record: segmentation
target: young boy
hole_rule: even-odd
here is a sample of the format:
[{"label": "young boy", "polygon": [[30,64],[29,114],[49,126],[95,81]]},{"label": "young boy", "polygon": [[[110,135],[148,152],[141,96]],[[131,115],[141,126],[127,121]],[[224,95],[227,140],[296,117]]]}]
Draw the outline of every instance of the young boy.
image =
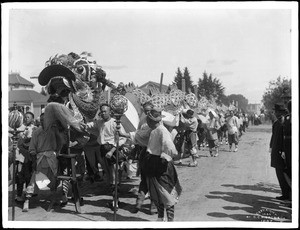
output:
[{"label": "young boy", "polygon": [[16,154],[16,160],[17,170],[16,177],[17,191],[17,195],[15,199],[18,202],[23,202],[24,200],[23,194],[24,184],[24,182],[26,186],[28,186],[32,173],[32,163],[31,158],[29,152],[29,144],[32,136],[32,132],[37,128],[34,124],[34,114],[30,112],[26,112],[25,117],[25,123],[24,132],[21,133],[18,142],[18,148]]}]

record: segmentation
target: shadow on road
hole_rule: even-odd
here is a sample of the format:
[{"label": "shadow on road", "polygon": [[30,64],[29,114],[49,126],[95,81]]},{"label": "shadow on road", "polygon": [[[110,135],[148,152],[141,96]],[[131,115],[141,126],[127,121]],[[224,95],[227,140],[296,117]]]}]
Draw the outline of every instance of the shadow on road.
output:
[{"label": "shadow on road", "polygon": [[242,185],[224,184],[220,186],[227,187],[232,187],[236,189],[245,190],[261,191],[268,192],[280,193],[280,188],[279,190],[278,185],[276,189],[274,185],[262,183],[257,183],[259,184],[251,185]]},{"label": "shadow on road", "polygon": [[[149,220],[141,218],[129,216],[124,216],[117,213],[116,216],[116,220],[119,221],[149,221]],[[103,212],[91,212],[93,213],[88,213],[88,215],[97,216],[97,215],[100,216],[105,217],[107,221],[114,221],[114,213],[112,212],[113,213]]]},{"label": "shadow on road", "polygon": [[[99,217],[99,219],[103,220],[103,218],[107,220],[108,221],[113,221],[114,219],[114,210],[110,209],[107,205],[109,203],[113,201],[110,199],[105,199],[101,198],[103,199],[93,201],[87,200],[84,201],[84,205],[90,205],[95,207],[104,208],[102,207],[107,208],[107,211],[101,212],[102,211],[97,212],[93,211],[94,212],[88,212],[88,211],[81,214],[76,212],[74,207],[74,210],[70,210],[62,208],[61,207],[55,208],[55,212],[57,213],[66,214],[70,214],[75,215],[83,219],[87,220],[96,221],[94,217]],[[116,214],[117,221],[149,221],[149,220],[137,217],[131,216],[124,216],[117,213],[117,216]],[[119,208],[120,208],[124,210],[130,210],[135,206],[121,202],[120,201]],[[74,205],[71,201],[69,205],[74,206]],[[93,217],[93,219],[91,218],[86,217],[89,216]]]},{"label": "shadow on road", "polygon": [[[209,193],[211,194],[205,196],[209,199],[222,199],[228,202],[235,203],[241,205],[225,206],[224,205],[223,209],[230,212],[216,212],[207,213],[208,216],[219,218],[230,218],[235,220],[244,221],[259,221],[282,222],[291,222],[291,217],[292,211],[290,202],[276,200],[273,196],[265,196],[252,194],[250,193],[234,192],[213,191]],[[278,190],[273,188],[269,185],[265,186],[261,183],[254,185],[236,185],[226,184],[221,186],[226,187],[231,187],[242,190],[258,191],[273,192],[279,192]],[[238,211],[238,214],[229,214],[231,211]],[[245,212],[247,214],[239,214]]]}]

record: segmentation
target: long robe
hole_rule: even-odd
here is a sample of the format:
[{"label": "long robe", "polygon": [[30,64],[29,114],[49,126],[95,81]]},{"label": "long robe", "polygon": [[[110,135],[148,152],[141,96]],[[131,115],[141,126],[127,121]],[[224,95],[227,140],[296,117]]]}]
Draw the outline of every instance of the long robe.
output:
[{"label": "long robe", "polygon": [[176,155],[177,151],[173,142],[171,135],[167,129],[161,124],[151,132],[147,150],[148,154],[145,158],[143,167],[145,168],[145,172],[148,188],[150,195],[151,199],[158,205],[162,205],[166,208],[173,206],[177,203],[182,190],[175,167],[172,160],[171,161],[171,156]]}]

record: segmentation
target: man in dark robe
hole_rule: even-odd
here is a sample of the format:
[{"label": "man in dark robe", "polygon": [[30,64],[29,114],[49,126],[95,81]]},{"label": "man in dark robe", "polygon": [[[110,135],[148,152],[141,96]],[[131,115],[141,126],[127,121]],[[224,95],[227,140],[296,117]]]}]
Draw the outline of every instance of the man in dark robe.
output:
[{"label": "man in dark robe", "polygon": [[290,192],[291,190],[286,180],[284,175],[285,171],[285,163],[283,154],[283,125],[284,115],[286,114],[286,110],[283,104],[277,103],[276,103],[274,108],[275,112],[275,115],[277,119],[273,124],[272,127],[272,135],[270,143],[271,161],[271,167],[275,168],[277,178],[282,192],[282,196],[275,197],[277,198],[275,199],[282,200],[289,200],[290,198]]}]

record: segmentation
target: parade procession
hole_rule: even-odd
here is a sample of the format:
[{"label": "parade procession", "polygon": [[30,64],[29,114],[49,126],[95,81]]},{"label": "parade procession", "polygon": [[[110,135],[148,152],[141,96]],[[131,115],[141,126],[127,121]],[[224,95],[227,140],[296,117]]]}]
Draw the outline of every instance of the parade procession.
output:
[{"label": "parade procession", "polygon": [[165,3],[129,3],[60,3],[2,3],[3,8],[2,95],[2,222],[3,228],[173,228],[298,228],[299,206],[299,146],[295,140],[298,136],[298,66],[294,36],[297,31],[297,3],[267,4],[267,9],[258,3],[226,5],[227,3],[208,4],[183,2]]},{"label": "parade procession", "polygon": [[[237,107],[232,104],[228,107],[206,99],[197,97],[194,93],[182,91],[173,84],[164,92],[155,87],[149,88],[149,95],[131,83],[125,84],[121,81],[118,85],[106,78],[106,73],[99,64],[84,52],[80,55],[72,52],[68,54],[56,55],[48,59],[38,78],[38,82],[47,89],[49,96],[47,105],[39,116],[39,124],[35,122],[33,113],[29,111],[24,114],[18,108],[16,104],[11,109],[9,116],[10,138],[10,155],[9,175],[13,186],[12,205],[18,204],[22,205],[22,212],[31,212],[31,200],[39,196],[39,191],[49,190],[47,212],[73,204],[76,213],[80,213],[85,200],[82,194],[83,187],[100,181],[110,198],[105,205],[114,212],[114,221],[118,211],[121,207],[120,202],[123,181],[134,178],[138,179],[139,183],[135,191],[136,201],[132,213],[140,212],[146,198],[150,200],[149,214],[157,216],[157,221],[175,221],[176,207],[183,189],[176,168],[182,166],[184,159],[188,161],[187,167],[199,167],[199,151],[206,151],[209,157],[218,157],[222,144],[230,152],[238,152],[239,140],[251,123],[247,114],[240,113]],[[284,185],[283,195],[277,199],[291,200],[291,179],[287,181],[283,175],[281,180]],[[285,114],[285,108],[276,104],[275,111],[281,115]],[[279,141],[274,133],[270,147]],[[291,178],[291,162],[287,176]],[[288,104],[290,109],[291,100]]]}]

